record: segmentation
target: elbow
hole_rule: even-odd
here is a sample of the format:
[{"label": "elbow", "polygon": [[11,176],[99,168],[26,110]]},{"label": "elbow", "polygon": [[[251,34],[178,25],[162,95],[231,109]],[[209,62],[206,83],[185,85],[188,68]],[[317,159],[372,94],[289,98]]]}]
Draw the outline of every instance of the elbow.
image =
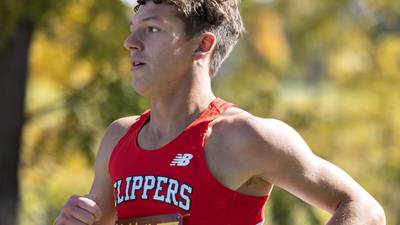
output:
[{"label": "elbow", "polygon": [[374,218],[377,225],[385,225],[386,223],[386,218],[385,213],[383,208],[378,204],[378,205],[374,211],[375,211],[375,218]]},{"label": "elbow", "polygon": [[386,223],[386,218],[385,213],[383,208],[380,204],[375,201],[369,205],[369,209],[367,212],[370,218],[371,222],[370,224],[377,225],[385,225]]}]

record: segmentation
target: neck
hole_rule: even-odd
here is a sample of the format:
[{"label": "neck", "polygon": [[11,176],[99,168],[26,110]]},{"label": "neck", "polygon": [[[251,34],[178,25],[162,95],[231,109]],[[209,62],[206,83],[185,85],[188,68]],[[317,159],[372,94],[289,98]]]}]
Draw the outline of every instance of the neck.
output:
[{"label": "neck", "polygon": [[159,140],[168,139],[177,135],[186,127],[198,117],[201,112],[205,110],[210,103],[215,99],[215,97],[211,89],[210,78],[205,79],[204,77],[192,76],[194,78],[187,81],[183,81],[181,85],[171,88],[172,91],[161,96],[150,99],[151,116],[147,129],[150,135]]}]

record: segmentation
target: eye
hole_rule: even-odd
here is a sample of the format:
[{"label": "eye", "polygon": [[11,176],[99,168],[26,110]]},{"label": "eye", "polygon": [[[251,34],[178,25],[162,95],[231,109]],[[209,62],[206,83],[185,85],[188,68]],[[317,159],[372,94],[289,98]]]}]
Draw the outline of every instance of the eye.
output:
[{"label": "eye", "polygon": [[147,28],[147,32],[151,33],[155,33],[160,31],[160,29],[156,27],[150,26],[148,27]]}]

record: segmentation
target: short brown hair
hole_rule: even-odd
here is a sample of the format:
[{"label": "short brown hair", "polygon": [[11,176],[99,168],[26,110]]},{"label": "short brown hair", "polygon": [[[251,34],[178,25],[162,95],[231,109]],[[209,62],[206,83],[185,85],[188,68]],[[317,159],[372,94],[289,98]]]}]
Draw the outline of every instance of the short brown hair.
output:
[{"label": "short brown hair", "polygon": [[[222,63],[227,57],[241,36],[244,31],[244,27],[238,8],[239,0],[152,0],[154,3],[159,4],[163,2],[174,5],[178,11],[178,16],[182,19],[185,24],[185,32],[189,38],[204,32],[210,32],[216,35],[217,41],[214,51],[211,58],[210,67],[210,73],[212,78],[218,70]],[[145,4],[148,0],[137,0],[138,6],[137,4],[134,10],[136,12],[140,6]]]}]

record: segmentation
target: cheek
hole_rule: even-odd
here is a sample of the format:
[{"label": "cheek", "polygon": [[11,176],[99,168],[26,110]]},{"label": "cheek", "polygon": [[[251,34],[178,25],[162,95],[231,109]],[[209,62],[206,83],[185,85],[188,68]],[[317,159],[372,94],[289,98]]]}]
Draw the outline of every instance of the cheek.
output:
[{"label": "cheek", "polygon": [[192,60],[193,54],[192,54],[190,49],[186,47],[182,46],[177,46],[172,52],[173,57],[171,57],[175,60],[175,64],[177,63],[182,67],[192,65]]},{"label": "cheek", "polygon": [[168,71],[175,72],[183,70],[187,70],[188,66],[192,65],[192,60],[193,54],[190,52],[192,51],[186,43],[183,43],[174,39],[167,40],[156,42],[151,46],[152,52],[151,56],[154,57],[152,61],[155,62],[152,66],[153,72],[157,72],[168,73]]},{"label": "cheek", "polygon": [[180,57],[178,56],[184,55],[185,51],[185,49],[181,46],[177,47],[176,47],[172,53],[175,57]]}]

